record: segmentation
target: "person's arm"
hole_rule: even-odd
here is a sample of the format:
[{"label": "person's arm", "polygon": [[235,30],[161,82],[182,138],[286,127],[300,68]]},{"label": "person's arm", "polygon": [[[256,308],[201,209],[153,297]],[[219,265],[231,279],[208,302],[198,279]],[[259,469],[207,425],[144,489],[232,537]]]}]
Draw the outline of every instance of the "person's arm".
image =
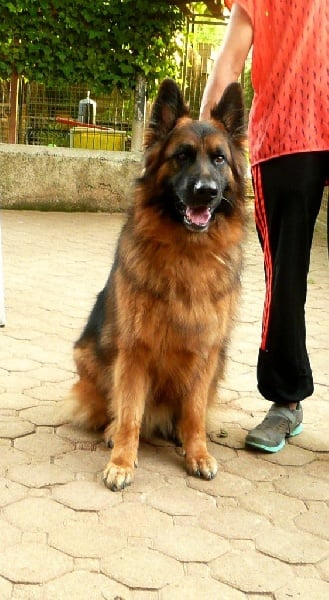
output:
[{"label": "person's arm", "polygon": [[203,120],[210,118],[210,111],[220,99],[227,85],[237,80],[240,75],[252,44],[253,36],[253,27],[250,19],[248,15],[237,3],[233,4],[230,18],[222,45],[216,57],[212,71],[207,81],[202,98],[200,110],[200,119]]}]

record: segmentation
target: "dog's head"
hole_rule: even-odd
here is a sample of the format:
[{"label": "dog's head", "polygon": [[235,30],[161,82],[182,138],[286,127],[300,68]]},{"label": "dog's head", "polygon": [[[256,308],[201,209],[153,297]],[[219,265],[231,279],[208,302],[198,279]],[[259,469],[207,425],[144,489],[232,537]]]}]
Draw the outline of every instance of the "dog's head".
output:
[{"label": "dog's head", "polygon": [[239,84],[234,83],[227,87],[221,99],[213,109],[210,121],[195,121],[190,118],[188,108],[176,83],[170,79],[165,79],[161,85],[152,109],[150,121],[145,134],[145,169],[141,180],[147,190],[148,202],[153,204],[176,221],[180,221],[188,229],[194,232],[206,231],[214,220],[217,213],[233,214],[236,204],[243,196],[245,161],[245,131],[242,92]]}]

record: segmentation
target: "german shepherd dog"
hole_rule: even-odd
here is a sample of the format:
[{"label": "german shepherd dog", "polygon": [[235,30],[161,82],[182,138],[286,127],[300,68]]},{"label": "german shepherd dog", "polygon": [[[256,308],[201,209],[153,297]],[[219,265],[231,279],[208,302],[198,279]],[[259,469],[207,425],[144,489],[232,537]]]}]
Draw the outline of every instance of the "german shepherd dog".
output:
[{"label": "german shepherd dog", "polygon": [[214,400],[223,371],[234,311],[239,295],[243,243],[246,219],[244,196],[245,161],[245,133],[242,94],[239,83],[230,84],[212,111],[210,121],[192,121],[179,88],[173,80],[167,79],[161,83],[145,135],[145,158],[143,171],[135,186],[133,204],[119,238],[114,263],[105,287],[99,294],[83,332],[73,348],[79,380],[73,385],[69,408],[69,420],[92,429],[105,428],[105,441],[112,449],[110,461],[105,469],[103,478],[106,486],[113,491],[121,490],[133,481],[140,436],[147,437],[154,432],[181,442],[188,474],[207,479],[215,478],[217,462],[206,450],[206,414],[208,405]]}]

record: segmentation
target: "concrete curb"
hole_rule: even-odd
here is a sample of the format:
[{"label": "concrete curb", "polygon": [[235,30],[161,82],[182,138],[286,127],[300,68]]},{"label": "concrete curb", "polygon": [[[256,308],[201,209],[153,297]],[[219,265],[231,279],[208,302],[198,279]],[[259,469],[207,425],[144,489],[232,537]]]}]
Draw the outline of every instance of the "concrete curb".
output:
[{"label": "concrete curb", "polygon": [[116,152],[63,148],[50,148],[42,146],[29,146],[0,144],[0,203],[2,208],[49,210],[122,212],[130,203],[132,184],[141,171],[141,153]]}]

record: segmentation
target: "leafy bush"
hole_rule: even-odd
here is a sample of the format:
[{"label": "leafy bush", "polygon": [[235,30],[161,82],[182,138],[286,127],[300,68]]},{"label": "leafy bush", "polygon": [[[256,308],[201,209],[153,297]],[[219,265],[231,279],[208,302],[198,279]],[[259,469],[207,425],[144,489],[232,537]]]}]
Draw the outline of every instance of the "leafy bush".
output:
[{"label": "leafy bush", "polygon": [[174,36],[183,30],[184,21],[179,10],[164,0],[153,2],[145,0],[40,0],[2,0],[0,27],[0,78],[7,79],[15,72],[30,80],[57,86],[68,83],[93,82],[93,88],[101,92],[115,87],[133,90],[137,75],[145,75],[151,88],[157,79],[176,74],[177,68],[175,57],[177,46]]}]

